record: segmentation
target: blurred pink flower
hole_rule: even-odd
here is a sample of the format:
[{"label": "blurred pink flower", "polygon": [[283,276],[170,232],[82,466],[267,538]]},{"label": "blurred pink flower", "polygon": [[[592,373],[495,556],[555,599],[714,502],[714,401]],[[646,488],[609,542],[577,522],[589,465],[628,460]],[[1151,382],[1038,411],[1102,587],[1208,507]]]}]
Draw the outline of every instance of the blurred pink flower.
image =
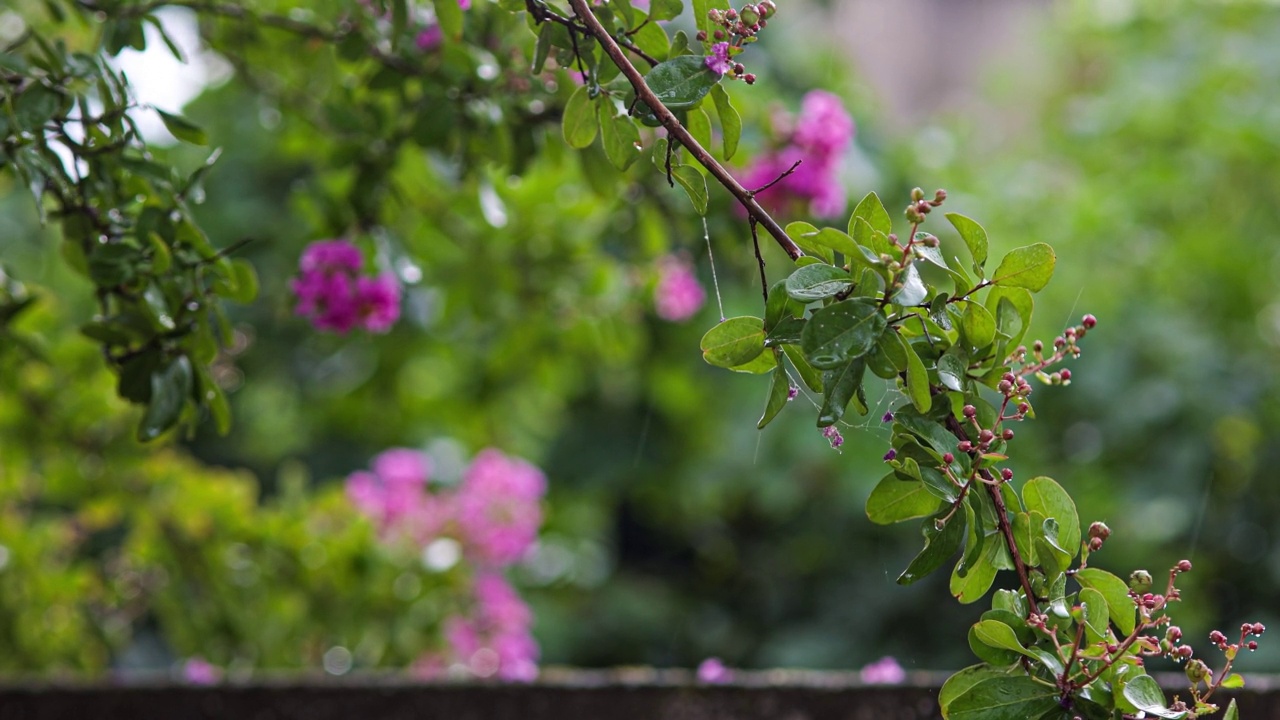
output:
[{"label": "blurred pink flower", "polygon": [[[819,217],[831,217],[843,213],[846,205],[845,190],[839,178],[840,162],[854,135],[855,125],[837,96],[823,91],[811,91],[803,100],[798,118],[780,117],[774,121],[775,132],[784,134],[784,144],[779,148],[760,157],[742,173],[742,184],[749,189],[761,188],[776,180],[774,185],[756,194],[756,198],[770,211],[795,210],[794,206],[807,203],[809,213]],[[780,177],[794,166],[794,170],[785,177]]]},{"label": "blurred pink flower", "polygon": [[421,452],[405,449],[391,449],[374,458],[372,471],[357,471],[349,476],[346,483],[346,495],[360,511],[373,520],[384,538],[407,537],[419,543],[425,543],[437,536],[447,523],[451,514],[451,509],[447,498],[426,493],[425,488],[430,469],[427,457]]},{"label": "blurred pink flower", "polygon": [[199,656],[194,656],[186,660],[182,666],[182,678],[184,682],[195,685],[214,685],[222,678],[222,671]]},{"label": "blurred pink flower", "polygon": [[520,459],[509,457],[491,447],[482,451],[474,458],[455,497],[456,520],[464,547],[480,562],[496,566],[507,565],[521,558],[534,543],[542,518],[540,501],[546,490],[546,478],[538,468]]},{"label": "blurred pink flower", "polygon": [[897,684],[903,682],[906,678],[906,673],[894,658],[890,656],[886,656],[863,667],[860,672],[862,682],[868,684]]},{"label": "blurred pink flower", "polygon": [[305,249],[299,261],[299,275],[290,282],[290,287],[297,297],[296,314],[308,317],[316,329],[345,333],[356,327],[362,327],[369,332],[386,333],[399,317],[400,291],[399,283],[393,275],[386,274],[373,278],[360,276],[363,266],[363,257],[359,249],[345,239],[316,241]]},{"label": "blurred pink flower", "polygon": [[681,322],[690,318],[701,308],[705,301],[706,295],[689,262],[675,255],[668,255],[658,259],[658,280],[654,290],[655,309],[659,317],[670,322]]},{"label": "blurred pink flower", "polygon": [[[530,632],[532,613],[515,590],[501,575],[486,573],[478,576],[473,586],[474,598],[473,614],[469,617],[455,616],[445,622],[445,637],[453,658],[471,673],[479,677],[495,676],[505,680],[527,682],[536,678],[539,649]],[[435,658],[429,656],[421,664],[426,669],[437,667]]]},{"label": "blurred pink flower", "polygon": [[696,673],[698,681],[710,684],[723,684],[733,681],[733,672],[725,666],[719,658],[715,657],[709,657],[703,661],[698,667]]}]

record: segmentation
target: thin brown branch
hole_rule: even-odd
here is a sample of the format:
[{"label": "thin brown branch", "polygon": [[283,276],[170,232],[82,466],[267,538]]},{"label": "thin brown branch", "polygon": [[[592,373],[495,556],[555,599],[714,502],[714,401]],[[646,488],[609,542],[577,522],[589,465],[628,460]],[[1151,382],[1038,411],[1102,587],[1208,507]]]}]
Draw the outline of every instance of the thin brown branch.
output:
[{"label": "thin brown branch", "polygon": [[669,135],[679,141],[696,161],[705,167],[716,180],[720,182],[773,237],[777,243],[793,260],[804,256],[803,252],[777,223],[739,182],[699,144],[673,114],[651,90],[640,73],[628,59],[623,50],[593,14],[586,0],[568,0],[575,14],[593,36],[599,41],[610,58],[631,83],[639,99],[649,106]]},{"label": "thin brown branch", "polygon": [[797,159],[788,169],[772,180],[763,186],[749,191],[749,194],[754,197],[756,195],[767,190],[795,172],[798,167],[802,164],[803,159]]},{"label": "thin brown branch", "polygon": [[752,237],[755,256],[758,262],[760,275],[762,294],[767,307],[768,301],[768,287],[766,275],[766,265],[762,255],[760,249],[757,227],[758,223],[754,217],[750,217],[749,222]]}]

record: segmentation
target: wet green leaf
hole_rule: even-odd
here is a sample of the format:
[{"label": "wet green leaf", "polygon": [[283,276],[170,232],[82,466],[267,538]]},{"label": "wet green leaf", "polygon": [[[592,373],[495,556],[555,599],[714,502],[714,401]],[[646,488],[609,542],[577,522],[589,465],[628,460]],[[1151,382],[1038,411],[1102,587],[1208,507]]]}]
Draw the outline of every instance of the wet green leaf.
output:
[{"label": "wet green leaf", "polygon": [[696,212],[700,215],[706,215],[709,198],[705,177],[697,170],[690,166],[672,167],[672,174],[675,181],[683,188],[690,199]]},{"label": "wet green leaf", "polygon": [[932,405],[932,399],[928,374],[923,362],[912,346],[906,345],[907,353],[906,386],[909,399],[915,408],[922,413],[928,412]]},{"label": "wet green leaf", "polygon": [[1060,485],[1050,478],[1042,476],[1028,480],[1024,486],[1022,496],[1028,511],[1038,511],[1047,518],[1056,519],[1058,527],[1057,540],[1059,547],[1073,557],[1080,551],[1081,532],[1079,519],[1074,501]]},{"label": "wet green leaf", "polygon": [[1076,571],[1075,578],[1082,587],[1095,589],[1100,592],[1107,602],[1111,620],[1124,636],[1132,633],[1136,625],[1136,606],[1129,596],[1129,589],[1126,582],[1113,574],[1097,568],[1084,568]]},{"label": "wet green leaf", "polygon": [[205,145],[209,142],[206,133],[198,126],[186,119],[178,115],[165,112],[157,109],[156,110],[167,130],[177,139],[196,145]]},{"label": "wet green leaf", "polygon": [[152,374],[150,378],[151,393],[146,412],[138,429],[138,439],[145,442],[154,439],[177,423],[188,398],[191,393],[193,377],[191,362],[183,355],[173,360],[163,369]]},{"label": "wet green leaf", "polygon": [[819,369],[835,369],[869,352],[885,329],[886,321],[884,316],[873,302],[862,299],[852,299],[836,303],[813,313],[803,332],[801,346],[810,364]]},{"label": "wet green leaf", "polygon": [[983,271],[988,255],[988,240],[986,231],[975,221],[958,213],[947,213],[945,216],[956,229],[968,248],[974,263],[974,272],[980,277],[986,277]]},{"label": "wet green leaf", "polygon": [[1051,685],[1038,682],[1024,675],[990,677],[980,681],[952,700],[944,716],[948,720],[1025,720],[1039,718],[1058,708],[1058,691]]},{"label": "wet green leaf", "polygon": [[856,400],[858,413],[866,415],[867,407],[860,397],[865,369],[865,363],[862,358],[856,358],[843,366],[823,373],[824,401],[819,411],[818,427],[826,427],[834,424],[842,418],[850,402]]},{"label": "wet green leaf", "polygon": [[834,296],[852,287],[853,283],[849,273],[840,268],[825,264],[814,264],[797,269],[786,279],[786,294],[794,299],[805,303]]},{"label": "wet green leaf", "polygon": [[868,517],[873,523],[885,525],[928,516],[937,512],[942,502],[938,497],[928,491],[922,482],[902,479],[895,473],[889,473],[879,481],[866,501],[865,510]]},{"label": "wet green leaf", "polygon": [[1005,287],[1020,287],[1035,292],[1045,288],[1052,276],[1056,261],[1056,257],[1051,247],[1045,243],[1036,244],[1015,249],[1005,256],[996,270],[992,274],[991,283]]},{"label": "wet green leaf", "polygon": [[696,107],[720,80],[720,76],[706,67],[705,58],[698,55],[684,55],[663,62],[651,69],[645,77],[646,83],[656,96],[672,111]]},{"label": "wet green leaf", "polygon": [[740,366],[754,359],[764,351],[765,334],[763,328],[763,322],[760,318],[744,316],[726,319],[706,332],[701,341],[701,348],[705,362],[715,366],[725,368]]},{"label": "wet green leaf", "polygon": [[[577,87],[566,104],[562,120],[562,134],[567,144],[576,149],[583,149],[590,145],[595,139],[599,127],[587,86]],[[453,2],[456,0],[441,0],[441,2]]]},{"label": "wet green leaf", "polygon": [[765,409],[757,425],[758,429],[762,429],[773,420],[787,403],[791,385],[785,370],[780,364],[774,371]]},{"label": "wet green leaf", "polygon": [[1168,709],[1163,692],[1154,678],[1148,675],[1140,675],[1127,682],[1122,693],[1127,700],[1140,710],[1154,716],[1171,720],[1179,720],[1187,715],[1186,711],[1173,711]]},{"label": "wet green leaf", "polygon": [[735,154],[740,140],[742,128],[742,121],[740,115],[732,105],[728,93],[720,82],[712,87],[710,94],[717,112],[721,126],[724,160],[729,161]]},{"label": "wet green leaf", "polygon": [[598,104],[598,118],[601,138],[604,151],[611,164],[619,170],[627,170],[641,155],[640,135],[635,123],[626,115],[615,115],[612,103],[607,101]]},{"label": "wet green leaf", "polygon": [[925,539],[925,546],[898,578],[897,583],[901,585],[911,584],[923,578],[943,565],[959,550],[965,534],[965,524],[961,516],[953,515],[940,530],[935,524],[942,521],[943,513],[934,517],[925,519],[922,525],[922,534]]}]

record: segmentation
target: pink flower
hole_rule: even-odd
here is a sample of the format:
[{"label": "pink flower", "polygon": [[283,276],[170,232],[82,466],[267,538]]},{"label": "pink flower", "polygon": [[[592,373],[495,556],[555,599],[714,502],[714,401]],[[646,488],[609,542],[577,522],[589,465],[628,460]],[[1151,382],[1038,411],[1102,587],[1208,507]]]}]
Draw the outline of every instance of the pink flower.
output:
[{"label": "pink flower", "polygon": [[780,129],[786,135],[783,146],[758,158],[755,163],[744,171],[742,184],[751,190],[775,183],[770,187],[755,196],[768,209],[776,212],[797,210],[795,206],[806,203],[810,214],[821,217],[833,217],[843,213],[846,205],[845,191],[839,179],[840,162],[854,135],[854,123],[836,96],[822,91],[812,91],[805,96],[799,116],[792,125],[791,118],[783,117],[775,121],[775,133]]},{"label": "pink flower", "polygon": [[729,44],[726,42],[720,42],[712,45],[712,53],[705,57],[704,61],[707,67],[719,75],[723,75],[728,72],[733,66],[729,56]]},{"label": "pink flower", "polygon": [[193,685],[214,685],[221,679],[222,673],[219,668],[211,664],[198,655],[186,660],[182,666],[182,680]]},{"label": "pink flower", "polygon": [[546,478],[538,468],[520,459],[508,457],[496,449],[485,449],[477,455],[466,472],[455,499],[457,527],[465,548],[480,562],[497,566],[507,565],[521,558],[534,543],[542,518],[540,500],[546,489]]},{"label": "pink flower", "polygon": [[452,512],[447,499],[425,493],[425,487],[430,469],[428,459],[423,453],[406,449],[391,449],[374,458],[372,472],[360,471],[350,474],[346,484],[346,495],[360,511],[373,520],[384,538],[407,537],[419,543],[425,543],[437,536],[447,523]]},{"label": "pink flower", "polygon": [[424,51],[432,50],[438,47],[443,38],[443,34],[439,26],[433,24],[420,31],[415,38],[415,43],[419,50]]},{"label": "pink flower", "polygon": [[308,317],[316,329],[345,333],[356,327],[378,333],[387,332],[399,317],[400,290],[399,283],[393,275],[386,274],[376,277],[361,277],[363,257],[359,249],[347,241],[339,239],[312,243],[303,253],[299,262],[299,274],[289,285],[297,297],[296,314]]},{"label": "pink flower", "polygon": [[[474,602],[472,616],[454,616],[445,622],[445,635],[451,657],[474,675],[481,677],[495,676],[509,681],[530,681],[536,678],[539,649],[530,632],[532,613],[515,590],[500,574],[485,573],[478,576],[473,586]],[[436,657],[429,655],[420,663],[426,671],[439,666]]]},{"label": "pink flower", "polygon": [[733,677],[733,672],[724,665],[719,658],[713,657],[709,657],[702,662],[698,667],[696,672],[697,678],[700,682],[711,684],[724,684],[732,681]]},{"label": "pink flower", "polygon": [[706,294],[688,261],[673,255],[668,255],[658,259],[658,269],[659,277],[654,290],[655,309],[659,317],[670,322],[682,322],[693,316],[705,302]]},{"label": "pink flower", "polygon": [[890,656],[886,656],[869,664],[862,668],[860,675],[862,682],[868,684],[897,684],[903,682],[906,678],[906,673],[894,658]]}]

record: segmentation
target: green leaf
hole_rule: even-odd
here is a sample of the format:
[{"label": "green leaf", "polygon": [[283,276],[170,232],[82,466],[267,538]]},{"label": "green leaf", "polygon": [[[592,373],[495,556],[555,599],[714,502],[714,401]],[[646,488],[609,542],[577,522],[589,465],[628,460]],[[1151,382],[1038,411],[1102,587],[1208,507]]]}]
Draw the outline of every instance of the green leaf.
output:
[{"label": "green leaf", "polygon": [[784,353],[796,369],[805,385],[813,392],[823,392],[823,386],[821,373],[810,365],[804,357],[801,349],[796,345],[784,345],[782,349]]},{"label": "green leaf", "polygon": [[180,116],[155,109],[167,130],[177,139],[196,145],[206,145],[208,141],[207,135],[200,127]]},{"label": "green leaf", "polygon": [[1140,710],[1154,716],[1171,720],[1179,720],[1187,715],[1186,711],[1173,711],[1168,709],[1163,692],[1154,678],[1149,675],[1140,675],[1130,680],[1124,687],[1123,694],[1126,699]]},{"label": "green leaf", "polygon": [[1226,711],[1223,716],[1223,720],[1239,720],[1239,713],[1236,700],[1233,698],[1230,702]]},{"label": "green leaf", "polygon": [[[823,373],[824,402],[820,409],[817,423],[818,427],[826,427],[834,424],[842,418],[850,401],[858,397],[862,389],[862,382],[866,364],[862,358],[856,358],[840,368]],[[865,415],[867,411],[865,404],[860,401],[858,407],[859,413]]]},{"label": "green leaf", "polygon": [[866,501],[865,510],[868,517],[873,523],[885,525],[928,516],[937,512],[942,501],[928,490],[922,482],[902,479],[895,473],[889,473],[879,481]]},{"label": "green leaf", "polygon": [[966,308],[960,320],[960,328],[969,346],[971,351],[975,352],[991,344],[995,340],[996,320],[986,308],[975,302],[966,302]]},{"label": "green leaf", "polygon": [[943,454],[956,451],[958,440],[935,421],[923,416],[911,407],[903,407],[895,411],[895,425],[920,438],[932,448],[939,460]]},{"label": "green leaf", "polygon": [[740,115],[732,105],[728,93],[720,82],[712,87],[710,93],[719,118],[722,133],[723,151],[723,157],[725,161],[730,160],[736,152],[740,140],[742,128],[742,121]]},{"label": "green leaf", "polygon": [[[985,306],[996,317],[998,330],[1009,335],[1009,346],[1016,346],[1030,327],[1034,301],[1031,292],[1023,288],[992,287],[987,295]],[[1020,328],[1009,313],[1008,306],[1012,306],[1013,311],[1020,323]]]},{"label": "green leaf", "polygon": [[928,374],[923,362],[912,346],[907,345],[907,359],[906,380],[907,394],[913,406],[921,413],[926,413],[932,407],[932,399]]},{"label": "green leaf", "polygon": [[438,24],[444,35],[448,38],[456,41],[461,39],[463,30],[463,14],[458,0],[433,0],[434,7]]},{"label": "green leaf", "polygon": [[706,67],[705,58],[699,55],[684,55],[663,62],[651,69],[645,77],[646,83],[654,94],[671,110],[689,109],[695,107],[720,80],[721,76]]},{"label": "green leaf", "polygon": [[903,586],[914,583],[940,567],[959,550],[965,534],[965,523],[957,515],[953,515],[940,530],[935,523],[942,521],[943,513],[927,519],[922,523],[922,534],[925,539],[925,546],[898,578],[897,583]]},{"label": "green leaf", "polygon": [[997,620],[986,619],[979,622],[974,625],[975,634],[979,640],[985,644],[995,648],[1013,651],[1038,661],[1037,656],[1029,651],[1019,640],[1013,628],[1006,624]]},{"label": "green leaf", "polygon": [[852,287],[853,282],[846,270],[825,264],[815,264],[799,268],[786,279],[786,294],[797,301],[809,302],[834,296]]},{"label": "green leaf", "polygon": [[1059,708],[1058,701],[1058,691],[1050,684],[1038,682],[1024,675],[1005,675],[980,680],[951,701],[943,717],[947,720],[1020,720],[1037,719]]},{"label": "green leaf", "polygon": [[1035,292],[1045,288],[1052,276],[1056,261],[1056,257],[1051,247],[1045,243],[1037,243],[1016,249],[1005,256],[991,278],[991,283],[1007,287],[1020,287]]},{"label": "green leaf", "polygon": [[1040,562],[1034,542],[1035,534],[1032,529],[1034,523],[1038,528],[1042,521],[1042,516],[1036,515],[1041,519],[1037,522],[1030,513],[1022,512],[1011,513],[1011,529],[1014,536],[1015,545],[1024,562],[1031,566],[1038,566]]},{"label": "green leaf", "polygon": [[717,367],[728,368],[740,366],[754,359],[764,351],[764,339],[763,322],[760,318],[744,316],[727,319],[710,329],[703,337],[700,345],[705,362]]},{"label": "green leaf", "polygon": [[[641,155],[640,134],[634,123],[627,115],[614,115],[614,107],[610,101],[598,103],[598,118],[601,138],[604,151],[611,164],[619,170],[627,170]],[[553,24],[548,22],[544,28]]]},{"label": "green leaf", "polygon": [[1129,589],[1126,582],[1113,574],[1097,568],[1082,568],[1075,573],[1075,578],[1082,587],[1095,589],[1100,592],[1107,602],[1111,620],[1124,636],[1131,634],[1136,626],[1136,606],[1129,596]]},{"label": "green leaf", "polygon": [[227,297],[235,302],[246,304],[253,301],[257,296],[259,288],[258,278],[254,266],[246,260],[238,258],[231,260],[232,278],[234,285],[234,290]]},{"label": "green leaf", "polygon": [[759,375],[765,374],[775,370],[778,365],[777,359],[773,353],[769,352],[763,352],[751,360],[745,363],[728,368],[730,370],[735,372]]},{"label": "green leaf", "polygon": [[774,371],[771,385],[764,412],[757,425],[758,429],[762,429],[773,420],[787,403],[790,389],[790,381],[784,368],[780,364]]},{"label": "green leaf", "polygon": [[892,301],[905,307],[918,306],[928,298],[928,289],[924,283],[915,264],[909,264],[898,277],[903,286],[892,295]]},{"label": "green leaf", "polygon": [[960,564],[957,565],[951,577],[949,588],[952,595],[962,604],[969,604],[982,598],[990,588],[998,572],[995,560],[1002,550],[998,539],[984,537],[981,554],[976,562],[969,564],[964,576],[960,576]]},{"label": "green leaf", "polygon": [[986,231],[975,221],[958,213],[947,213],[945,216],[956,229],[968,248],[974,263],[974,271],[981,277],[986,277],[983,271],[988,255],[988,239]]},{"label": "green leaf", "polygon": [[947,717],[950,704],[958,697],[966,692],[976,684],[985,680],[997,677],[1008,677],[1007,673],[984,663],[967,667],[954,674],[945,681],[938,695],[938,702],[944,718]]},{"label": "green leaf", "polygon": [[1243,676],[1238,673],[1231,673],[1220,682],[1220,687],[1227,689],[1237,689],[1245,686],[1245,680]]},{"label": "green leaf", "polygon": [[144,442],[154,439],[176,424],[191,392],[193,376],[191,363],[185,355],[180,355],[162,370],[152,373],[150,380],[151,393],[147,409],[138,431],[138,439]]},{"label": "green leaf", "polygon": [[682,0],[652,0],[650,7],[649,19],[654,22],[659,21],[675,19],[683,13],[684,9]]},{"label": "green leaf", "polygon": [[1088,643],[1095,643],[1104,640],[1109,626],[1109,606],[1103,595],[1094,588],[1081,588],[1079,595],[1079,603],[1083,606],[1086,637]]},{"label": "green leaf", "polygon": [[566,29],[562,26],[552,22],[546,22],[540,26],[533,60],[531,66],[531,74],[537,75],[542,73],[553,43],[554,36],[559,33],[567,33]]},{"label": "green leaf", "polygon": [[[631,39],[634,44],[652,57],[660,60],[668,57],[671,49],[670,40],[664,28],[656,23],[647,23],[634,31]],[[649,110],[642,103],[639,107]]]},{"label": "green leaf", "polygon": [[869,352],[885,329],[887,320],[874,303],[863,299],[852,299],[836,303],[813,313],[802,334],[801,346],[807,359],[816,369],[835,369]]},{"label": "green leaf", "polygon": [[[795,345],[800,343],[802,334],[806,321],[788,314],[772,329],[768,331],[766,338],[766,347],[773,347],[781,345]],[[786,297],[785,292],[779,292],[779,296]]]},{"label": "green leaf", "polygon": [[672,167],[672,175],[676,182],[683,188],[690,199],[696,212],[700,215],[706,215],[709,197],[705,177],[693,167],[689,166]]},{"label": "green leaf", "polygon": [[952,347],[937,360],[937,368],[940,382],[950,390],[960,392],[964,390],[963,382],[966,377],[967,368],[964,360],[952,352],[956,348]]},{"label": "green leaf", "polygon": [[705,149],[709,150],[711,146],[712,130],[710,118],[705,109],[699,107],[688,110],[685,126],[696,141]]},{"label": "green leaf", "polygon": [[848,233],[851,236],[857,237],[855,222],[858,217],[864,219],[872,229],[887,235],[892,232],[892,221],[882,202],[874,192],[870,192],[856,206],[850,219]]},{"label": "green leaf", "polygon": [[895,248],[894,244],[889,241],[886,233],[877,230],[864,218],[855,215],[851,220],[851,235],[857,244],[870,249],[870,254],[874,255],[878,264],[882,255],[887,255],[898,258],[901,248]]},{"label": "green leaf", "polygon": [[[567,144],[576,149],[582,149],[588,147],[595,139],[598,127],[597,120],[588,89],[585,85],[577,88],[570,97],[565,107],[562,119],[562,133]],[[455,2],[455,0],[439,0],[444,3]]]},{"label": "green leaf", "polygon": [[818,242],[816,238],[819,233],[819,229],[807,222],[798,221],[789,223],[785,229],[786,234],[808,253],[821,259],[828,265],[834,264],[834,255],[831,249]]},{"label": "green leaf", "polygon": [[1073,558],[1079,552],[1081,540],[1080,524],[1075,504],[1071,498],[1061,486],[1050,478],[1042,476],[1028,480],[1023,489],[1022,497],[1028,511],[1038,511],[1046,517],[1058,520],[1057,544]]}]

